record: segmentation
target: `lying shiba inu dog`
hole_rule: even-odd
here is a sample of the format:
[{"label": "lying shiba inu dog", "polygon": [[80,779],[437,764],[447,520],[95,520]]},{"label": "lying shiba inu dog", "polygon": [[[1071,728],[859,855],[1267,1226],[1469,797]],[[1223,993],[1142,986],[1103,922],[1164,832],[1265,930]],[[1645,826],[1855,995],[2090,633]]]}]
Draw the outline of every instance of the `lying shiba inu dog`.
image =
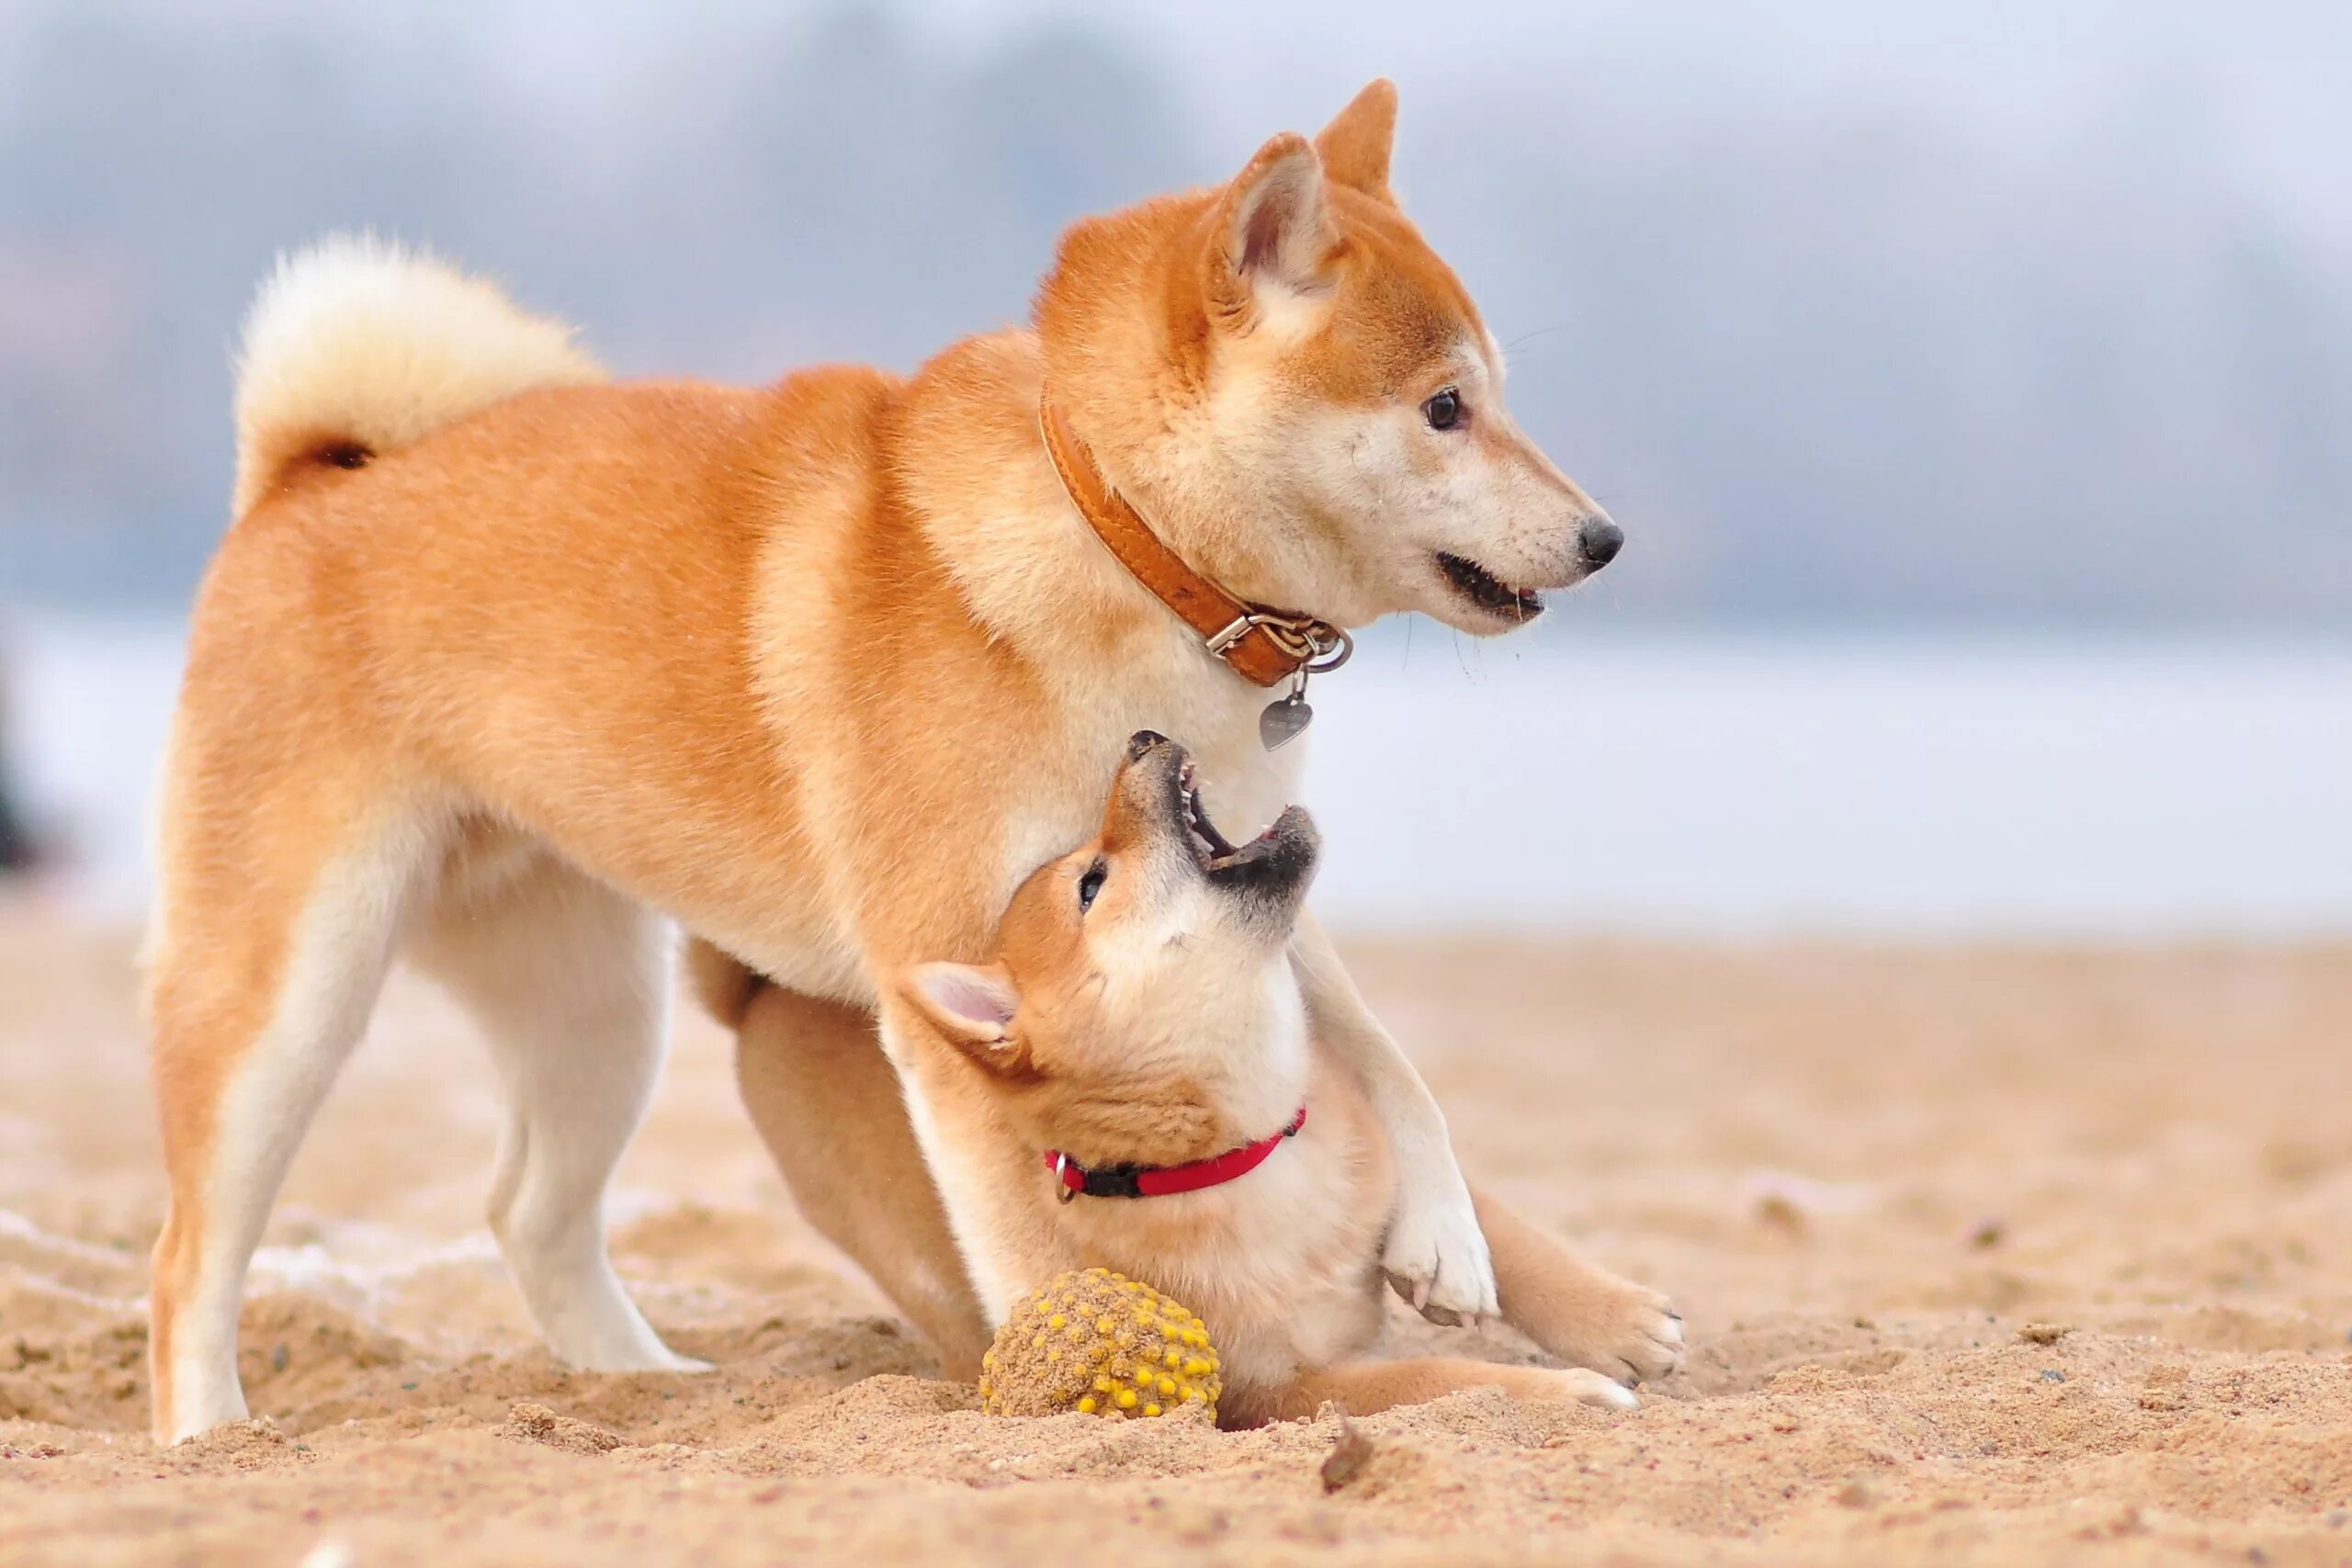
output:
[{"label": "lying shiba inu dog", "polygon": [[1238,1426],[1311,1413],[1326,1399],[1361,1414],[1487,1383],[1526,1396],[1633,1405],[1632,1383],[1670,1371],[1682,1358],[1681,1323],[1659,1294],[1586,1263],[1485,1194],[1473,1192],[1493,1256],[1501,1316],[1577,1369],[1560,1371],[1457,1359],[1358,1359],[1377,1337],[1385,1301],[1378,1261],[1398,1190],[1387,1134],[1351,1067],[1317,1039],[1286,952],[1319,848],[1310,819],[1295,806],[1240,848],[1226,842],[1200,804],[1193,763],[1182,748],[1148,731],[1133,738],[1094,840],[1037,869],[1012,897],[991,964],[926,963],[901,971],[883,1006],[933,1117],[940,1179],[960,1190],[990,1274],[1029,1288],[1070,1267],[1108,1266],[1164,1289],[1201,1314],[1224,1354],[1222,1421]]},{"label": "lying shiba inu dog", "polygon": [[[1125,735],[1148,725],[1193,738],[1223,810],[1264,816],[1292,795],[1297,750],[1268,751],[1296,682],[1342,653],[1342,629],[1416,608],[1475,634],[1510,629],[1616,553],[1619,531],[1511,423],[1498,350],[1464,289],[1399,210],[1386,182],[1395,97],[1373,85],[1315,140],[1276,136],[1228,183],[1074,225],[1038,298],[1035,326],[957,344],[911,377],[827,367],[757,389],[681,383],[610,386],[564,332],[449,269],[375,245],[334,243],[283,265],[249,321],[238,385],[236,514],[197,603],[165,775],[148,998],[170,1205],[153,1256],[151,1349],[156,1435],[171,1440],[243,1416],[235,1337],[244,1270],[286,1167],[399,953],[443,982],[481,1020],[511,1103],[490,1219],[526,1300],[558,1355],[587,1369],[682,1368],[622,1292],[604,1248],[601,1195],[659,1069],[673,919],[698,938],[704,994],[742,1024],[745,1096],[812,1221],[876,1275],[959,1370],[976,1362],[1001,1293],[964,1187],[934,1188],[916,1151],[940,1156],[922,1086],[901,1090],[874,1034],[878,976],[920,959],[979,957],[1027,870],[1089,830]],[[1432,1315],[1494,1311],[1488,1251],[1435,1104],[1307,918],[1291,953],[1316,1039],[1359,1075],[1396,1171],[1383,1266]]]}]

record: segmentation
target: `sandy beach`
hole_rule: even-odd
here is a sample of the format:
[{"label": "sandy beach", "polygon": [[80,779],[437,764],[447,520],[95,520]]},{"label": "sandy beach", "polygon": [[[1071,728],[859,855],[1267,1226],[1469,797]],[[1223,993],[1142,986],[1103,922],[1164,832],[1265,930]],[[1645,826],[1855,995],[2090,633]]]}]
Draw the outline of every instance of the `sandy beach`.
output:
[{"label": "sandy beach", "polygon": [[[1596,1256],[1676,1295],[1694,1340],[1690,1367],[1624,1416],[1470,1395],[1359,1421],[1371,1458],[1331,1487],[1336,1416],[1241,1435],[1171,1424],[992,1418],[797,1218],[738,1106],[725,1037],[684,1010],[657,1107],[622,1171],[613,1218],[620,1269],[672,1343],[718,1363],[707,1377],[598,1377],[565,1372],[539,1348],[480,1220],[496,1113],[490,1072],[466,1025],[435,992],[399,977],[295,1168],[248,1293],[242,1362],[256,1420],[169,1451],[145,1438],[144,1262],[161,1198],[125,930],[92,931],[25,899],[0,907],[0,1563],[821,1562],[2352,1562],[2352,949],[2186,947],[2067,951],[1386,939],[1352,944],[1354,969],[1446,1103],[1464,1163]],[[1427,1328],[1396,1313],[1395,1342],[1532,1359],[1510,1335]]]}]

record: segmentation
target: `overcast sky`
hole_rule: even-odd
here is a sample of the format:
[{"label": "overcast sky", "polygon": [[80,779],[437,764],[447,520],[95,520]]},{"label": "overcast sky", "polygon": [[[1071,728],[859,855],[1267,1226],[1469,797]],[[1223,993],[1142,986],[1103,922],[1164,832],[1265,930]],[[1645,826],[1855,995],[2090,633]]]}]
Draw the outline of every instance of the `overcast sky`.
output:
[{"label": "overcast sky", "polygon": [[[1561,94],[1600,99],[1616,112],[1669,124],[1716,116],[1819,111],[1826,98],[1858,111],[1940,109],[1973,136],[2025,141],[2107,122],[2137,135],[2166,126],[2311,227],[2352,248],[2352,5],[2340,0],[891,0],[889,8],[950,50],[989,48],[1012,30],[1060,19],[1121,37],[1166,65],[1207,140],[1241,151],[1378,73],[1423,89],[1474,88],[1481,80],[1543,78]],[[561,0],[413,0],[399,8],[404,29],[430,25],[508,35],[521,90],[589,93],[632,68],[646,48],[693,31],[736,31],[762,17],[841,9],[834,0],[667,0],[661,5]],[[388,23],[385,7],[340,0],[204,0],[228,29],[241,14],[294,17],[363,46]],[[0,0],[0,43],[35,15],[57,10],[55,0]],[[1479,128],[1462,126],[1459,146],[1474,154]]]},{"label": "overcast sky", "polygon": [[214,537],[226,477],[227,343],[270,253],[334,227],[368,227],[440,246],[567,316],[622,370],[761,379],[830,356],[910,367],[957,334],[1019,320],[1064,223],[1155,190],[1225,178],[1273,130],[1312,130],[1375,73],[1403,87],[1396,187],[1511,344],[1516,410],[1580,479],[1641,525],[1645,555],[1611,578],[1624,604],[1679,615],[2181,618],[2352,626],[2352,0],[1778,0],[1752,3],[1279,0],[0,0],[0,572],[58,592],[141,591],[175,602]]},{"label": "overcast sky", "polygon": [[[1969,135],[2023,143],[2108,124],[2124,135],[2166,134],[2228,166],[2305,225],[2352,249],[2352,3],[2329,0],[903,0],[888,6],[949,48],[988,49],[1011,30],[1049,20],[1080,20],[1164,62],[1207,142],[1238,153],[1378,73],[1420,88],[1451,97],[1485,81],[1542,78],[1555,89],[1661,125],[1758,114],[1817,114],[1826,100],[1861,114],[1928,110]],[[534,90],[568,90],[548,62],[561,58],[579,72],[568,87],[593,89],[655,39],[742,26],[747,15],[834,10],[829,0],[673,0],[662,5],[568,5],[555,0],[432,0],[448,26],[511,29],[521,73]],[[257,9],[315,11],[315,0],[230,0]],[[382,26],[379,9],[344,7],[355,32]],[[1457,127],[1459,151],[1475,156],[1479,127]]]}]

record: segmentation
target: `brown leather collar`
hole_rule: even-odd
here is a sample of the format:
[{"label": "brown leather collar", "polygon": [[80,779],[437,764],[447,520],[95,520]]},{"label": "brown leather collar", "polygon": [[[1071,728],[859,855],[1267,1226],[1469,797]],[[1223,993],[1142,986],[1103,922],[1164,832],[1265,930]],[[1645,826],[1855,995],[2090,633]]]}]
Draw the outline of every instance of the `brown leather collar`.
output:
[{"label": "brown leather collar", "polygon": [[1352,652],[1352,641],[1346,630],[1311,616],[1246,604],[1192,569],[1108,483],[1049,394],[1040,394],[1040,428],[1050,460],[1073,504],[1107,547],[1130,573],[1202,638],[1204,648],[1256,685],[1272,688],[1301,675],[1336,670]]}]

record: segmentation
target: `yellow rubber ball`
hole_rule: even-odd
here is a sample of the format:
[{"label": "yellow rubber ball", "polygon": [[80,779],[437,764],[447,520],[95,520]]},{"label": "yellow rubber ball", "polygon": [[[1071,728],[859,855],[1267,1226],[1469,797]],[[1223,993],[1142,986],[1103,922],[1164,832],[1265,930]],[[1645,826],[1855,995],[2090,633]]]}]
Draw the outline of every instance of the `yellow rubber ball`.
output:
[{"label": "yellow rubber ball", "polygon": [[[985,1359],[980,1391],[986,1410],[999,1416],[1045,1416],[1076,1412],[1114,1418],[1158,1417],[1164,1412],[1203,1414],[1214,1420],[1222,1386],[1221,1360],[1198,1316],[1152,1288],[1104,1268],[1063,1272],[1024,1298],[1000,1329]],[[1087,1356],[1065,1357],[1048,1339],[1066,1342],[1086,1337],[1093,1342]]]}]

